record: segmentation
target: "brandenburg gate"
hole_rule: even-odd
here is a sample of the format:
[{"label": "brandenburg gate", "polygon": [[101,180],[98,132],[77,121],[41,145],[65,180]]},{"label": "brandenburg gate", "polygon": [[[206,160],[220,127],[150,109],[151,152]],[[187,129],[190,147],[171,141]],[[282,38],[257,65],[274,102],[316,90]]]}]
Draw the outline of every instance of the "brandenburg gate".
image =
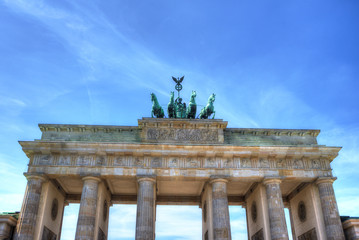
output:
[{"label": "brandenburg gate", "polygon": [[[27,188],[17,228],[18,239],[59,239],[64,208],[69,203],[80,203],[80,207],[75,239],[107,239],[109,207],[113,204],[137,204],[136,239],[155,239],[156,205],[164,204],[183,205],[198,205],[202,210],[202,239],[231,239],[228,205],[240,205],[246,209],[248,233],[249,239],[288,239],[288,235],[284,212],[285,207],[289,208],[294,239],[344,239],[342,226],[340,220],[332,184],[335,179],[332,175],[330,164],[341,148],[318,145],[317,140],[318,130],[247,129],[235,128],[227,128],[227,122],[222,120],[196,119],[176,119],[142,118],[135,127],[118,126],[66,125],[39,124],[42,134],[41,140],[19,142],[30,160],[28,170],[25,175],[28,180]],[[50,236],[55,238],[44,238]]]},{"label": "brandenburg gate", "polygon": [[39,125],[42,134],[41,139],[32,141],[19,141],[29,160],[28,169],[25,175],[28,181],[21,211],[15,232],[16,239],[60,239],[64,207],[70,203],[80,203],[75,240],[99,240],[108,239],[109,209],[113,204],[137,204],[136,227],[136,240],[155,240],[156,205],[198,205],[202,210],[202,240],[231,240],[231,230],[228,205],[242,206],[246,211],[248,239],[254,240],[265,239],[288,239],[284,208],[289,208],[293,239],[305,240],[310,239],[332,240],[345,239],[332,184],[334,180],[330,164],[338,154],[340,147],[330,147],[318,144],[317,137],[319,130],[227,128],[227,122],[220,119],[208,119],[209,115],[215,114],[213,106],[215,95],[211,95],[207,104],[196,119],[195,91],[192,92],[191,100],[187,109],[179,95],[183,78],[174,79],[179,97],[174,101],[173,91],[168,106],[168,118],[164,118],[164,113],[153,93],[152,118],[143,118],[138,121],[138,126],[118,126],[43,124]]}]

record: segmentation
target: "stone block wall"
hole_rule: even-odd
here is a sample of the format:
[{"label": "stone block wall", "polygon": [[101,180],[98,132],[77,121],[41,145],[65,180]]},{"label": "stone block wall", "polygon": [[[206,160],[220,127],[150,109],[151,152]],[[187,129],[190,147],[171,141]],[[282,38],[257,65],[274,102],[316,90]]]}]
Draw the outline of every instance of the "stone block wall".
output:
[{"label": "stone block wall", "polygon": [[40,198],[40,203],[36,222],[37,221],[34,235],[36,239],[44,239],[42,238],[49,239],[45,237],[47,236],[49,237],[54,236],[60,238],[62,222],[64,206],[65,202],[65,198],[51,181],[48,181],[42,185],[42,192]]},{"label": "stone block wall", "polygon": [[315,184],[310,184],[302,190],[290,200],[290,205],[293,223],[295,233],[297,238],[306,234],[310,232],[314,227],[318,239],[324,240],[326,239],[325,230],[323,223],[323,219],[318,192],[317,188]]},{"label": "stone block wall", "polygon": [[270,230],[268,213],[268,209],[265,189],[263,185],[259,184],[246,200],[247,222],[248,233],[249,239],[261,239],[261,235],[266,239],[270,239]]}]

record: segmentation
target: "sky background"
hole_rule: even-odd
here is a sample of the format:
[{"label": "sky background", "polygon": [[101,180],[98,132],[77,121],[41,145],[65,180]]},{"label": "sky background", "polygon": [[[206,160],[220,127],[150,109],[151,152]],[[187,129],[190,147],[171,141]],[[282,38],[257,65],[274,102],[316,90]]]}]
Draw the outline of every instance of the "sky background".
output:
[{"label": "sky background", "polygon": [[[161,105],[167,105],[170,91],[175,90],[171,76],[179,77],[185,75],[181,95],[188,104],[191,91],[197,90],[197,104],[205,105],[210,94],[216,93],[215,109],[216,117],[228,121],[228,127],[245,128],[270,128],[321,129],[318,142],[323,145],[344,147],[332,164],[333,172],[339,178],[334,184],[340,215],[359,216],[359,107],[359,46],[359,0],[336,1],[318,0],[288,1],[284,0],[218,1],[167,1],[109,0],[103,1],[73,0],[0,0],[0,211],[11,211],[20,210],[27,179],[21,174],[26,171],[28,160],[17,141],[39,139],[41,135],[37,123],[123,125],[137,126],[137,119],[150,116],[151,106],[150,93],[154,91]],[[157,213],[157,239],[201,239],[201,210],[197,207],[177,207],[159,206]],[[111,208],[109,240],[134,238],[135,206],[117,206]],[[246,239],[244,210],[239,207],[230,207],[232,239]],[[74,239],[78,205],[70,205],[66,210],[62,239]]]}]

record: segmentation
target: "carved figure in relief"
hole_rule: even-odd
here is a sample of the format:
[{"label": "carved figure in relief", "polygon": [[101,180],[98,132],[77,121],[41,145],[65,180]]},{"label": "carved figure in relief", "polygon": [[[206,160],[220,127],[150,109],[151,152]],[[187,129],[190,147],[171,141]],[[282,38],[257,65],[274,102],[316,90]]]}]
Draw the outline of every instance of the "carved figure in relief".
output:
[{"label": "carved figure in relief", "polygon": [[190,167],[197,167],[198,166],[198,162],[194,159],[191,158],[187,159],[187,166]]},{"label": "carved figure in relief", "polygon": [[105,165],[105,162],[106,160],[104,156],[98,156],[96,159],[96,165],[101,166]]},{"label": "carved figure in relief", "polygon": [[164,112],[162,108],[159,104],[156,96],[154,93],[151,93],[151,100],[153,104],[152,107],[151,117],[164,118]]},{"label": "carved figure in relief", "polygon": [[215,114],[213,102],[215,101],[215,95],[214,93],[209,97],[207,105],[202,109],[199,115],[199,118],[202,119],[208,119],[211,114],[213,114],[212,120],[213,118],[214,120]]},{"label": "carved figure in relief", "polygon": [[214,163],[216,163],[214,159],[212,158],[207,158],[207,165],[211,167],[215,167],[216,164]]},{"label": "carved figure in relief", "polygon": [[263,167],[268,168],[270,165],[268,160],[266,159],[260,159],[260,166]]},{"label": "carved figure in relief", "polygon": [[120,156],[116,158],[114,164],[114,165],[118,165],[121,166],[125,165],[124,161],[124,157]]},{"label": "carved figure in relief", "polygon": [[160,167],[161,165],[161,163],[160,158],[156,157],[157,158],[153,158],[152,161],[152,167]]},{"label": "carved figure in relief", "polygon": [[319,160],[314,159],[313,161],[312,159],[312,167],[315,169],[319,169],[320,168],[320,164]]},{"label": "carved figure in relief", "polygon": [[90,156],[84,155],[86,156],[82,155],[78,157],[77,165],[83,166],[86,165],[90,165],[90,163],[92,159],[92,157]]},{"label": "carved figure in relief", "polygon": [[174,167],[176,167],[178,163],[178,162],[177,158],[172,158],[171,160],[170,158],[169,165],[169,166]]},{"label": "carved figure in relief", "polygon": [[138,166],[144,166],[144,160],[139,158],[135,158],[135,165]]},{"label": "carved figure in relief", "polygon": [[278,159],[276,162],[276,167],[280,168],[285,167],[286,163],[285,165],[285,160],[283,159]]},{"label": "carved figure in relief", "polygon": [[46,165],[51,164],[51,156],[49,155],[41,155],[37,157],[38,161],[37,159],[37,164],[40,165]]},{"label": "carved figure in relief", "polygon": [[231,159],[227,158],[228,159],[224,160],[223,165],[225,167],[232,167],[232,163]]},{"label": "carved figure in relief", "polygon": [[196,114],[197,106],[195,100],[196,95],[196,91],[192,91],[191,98],[186,111],[186,118],[190,119],[194,119],[196,118]]},{"label": "carved figure in relief", "polygon": [[296,169],[299,169],[304,167],[303,161],[299,159],[294,159],[293,164],[295,166],[292,166]]},{"label": "carved figure in relief", "polygon": [[71,157],[67,155],[61,155],[59,158],[58,165],[71,165]]},{"label": "carved figure in relief", "polygon": [[250,159],[246,158],[243,158],[245,159],[242,159],[242,167],[245,168],[250,168],[251,167],[251,163]]},{"label": "carved figure in relief", "polygon": [[176,118],[176,107],[174,99],[174,93],[175,92],[171,91],[170,96],[170,102],[168,103],[168,107],[167,111],[168,115],[168,118]]}]

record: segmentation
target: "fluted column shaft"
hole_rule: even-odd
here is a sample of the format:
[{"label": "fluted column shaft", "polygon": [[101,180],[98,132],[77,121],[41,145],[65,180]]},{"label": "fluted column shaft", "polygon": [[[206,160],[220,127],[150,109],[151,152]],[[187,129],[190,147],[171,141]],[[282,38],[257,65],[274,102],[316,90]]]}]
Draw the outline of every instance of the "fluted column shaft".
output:
[{"label": "fluted column shaft", "polygon": [[215,179],[210,182],[212,185],[212,197],[213,219],[213,232],[214,240],[230,240],[231,238],[230,222],[228,205],[227,188],[227,180],[223,179]]},{"label": "fluted column shaft", "polygon": [[81,196],[80,208],[79,213],[76,231],[76,235],[75,240],[85,240],[94,239],[96,216],[97,203],[98,187],[99,182],[101,181],[100,178],[88,176],[83,178],[84,183]]},{"label": "fluted column shaft", "polygon": [[151,240],[155,239],[155,207],[156,193],[155,189],[156,183],[155,179],[151,178],[139,178],[138,181],[137,209],[136,228],[136,233],[135,240]]},{"label": "fluted column shaft", "polygon": [[270,226],[270,232],[272,240],[288,240],[288,234],[285,217],[284,210],[284,206],[280,186],[281,180],[274,178],[268,178],[263,181],[266,189],[266,194],[268,206],[268,211]]},{"label": "fluted column shaft", "polygon": [[329,240],[336,240],[345,239],[343,229],[340,218],[339,214],[336,200],[332,183],[334,182],[335,178],[319,178],[316,182],[318,187],[321,204],[327,238]]},{"label": "fluted column shaft", "polygon": [[41,193],[42,189],[42,185],[45,180],[45,178],[41,176],[35,175],[25,175],[28,181],[21,212],[20,217],[18,221],[17,227],[17,231],[15,239],[20,240],[30,240],[34,239],[35,228],[37,217],[39,206]]}]

